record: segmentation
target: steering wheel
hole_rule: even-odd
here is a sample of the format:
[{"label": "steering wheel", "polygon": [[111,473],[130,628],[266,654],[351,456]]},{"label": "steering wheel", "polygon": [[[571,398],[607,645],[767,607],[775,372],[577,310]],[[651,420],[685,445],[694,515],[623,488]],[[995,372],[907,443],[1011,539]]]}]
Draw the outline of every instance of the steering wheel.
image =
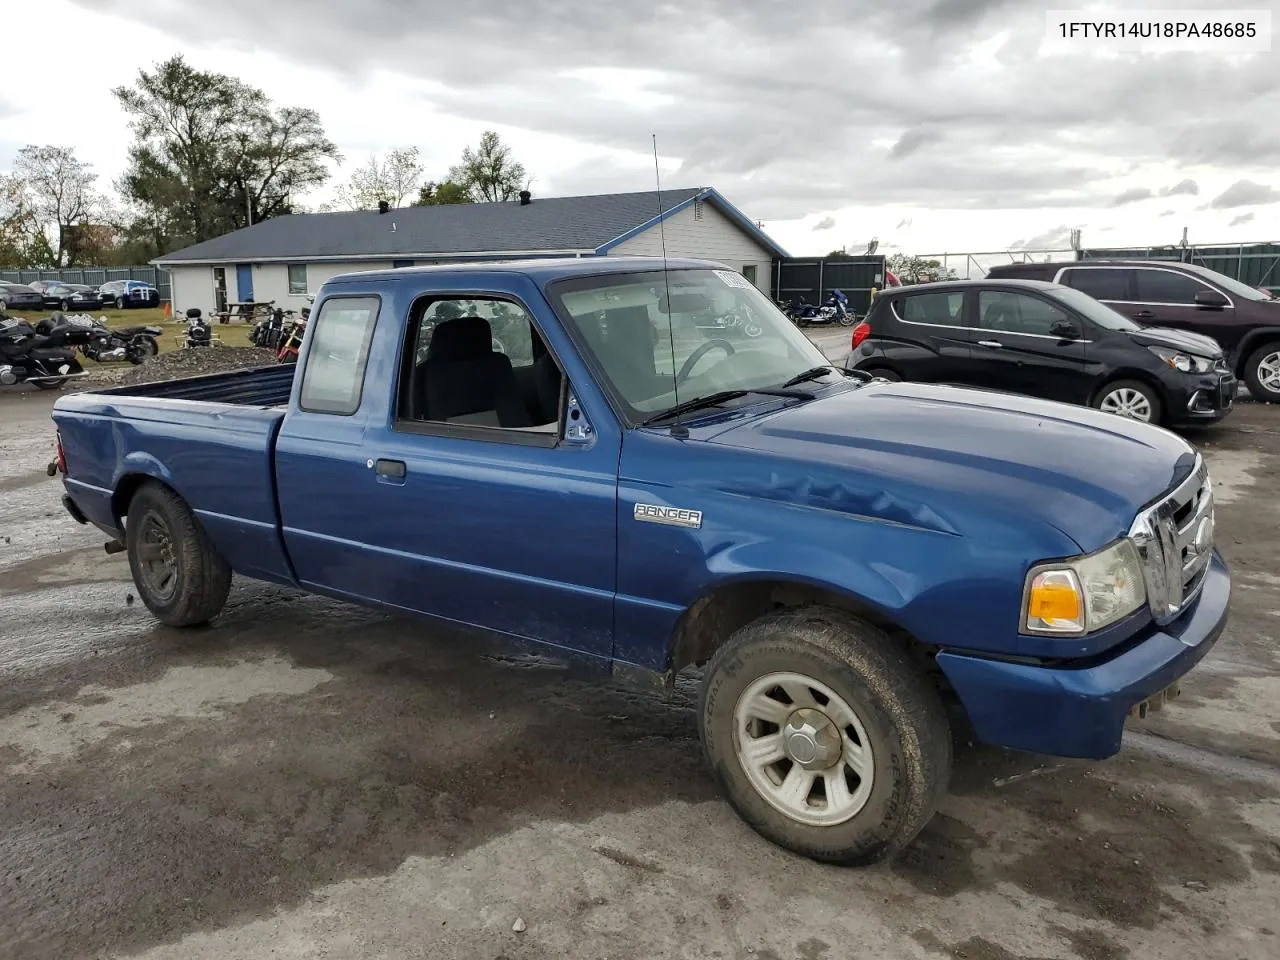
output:
[{"label": "steering wheel", "polygon": [[698,361],[710,350],[717,347],[725,351],[727,356],[732,356],[735,352],[733,345],[724,339],[714,339],[706,342],[697,348],[686,360],[677,374],[675,379],[677,384],[682,383],[687,379],[691,371]]}]

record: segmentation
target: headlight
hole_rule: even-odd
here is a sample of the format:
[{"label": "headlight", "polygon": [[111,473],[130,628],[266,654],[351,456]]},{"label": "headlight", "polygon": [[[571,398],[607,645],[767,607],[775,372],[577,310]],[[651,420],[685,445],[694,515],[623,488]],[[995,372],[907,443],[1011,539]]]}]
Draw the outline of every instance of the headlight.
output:
[{"label": "headlight", "polygon": [[1038,565],[1029,572],[1024,593],[1023,629],[1026,633],[1040,635],[1077,636],[1100,630],[1139,609],[1146,602],[1146,590],[1139,555],[1133,543],[1125,537],[1093,554],[1057,563]]},{"label": "headlight", "polygon": [[1149,346],[1148,349],[1171,367],[1184,373],[1208,373],[1213,367],[1214,360],[1188,354],[1172,349],[1154,346]]}]

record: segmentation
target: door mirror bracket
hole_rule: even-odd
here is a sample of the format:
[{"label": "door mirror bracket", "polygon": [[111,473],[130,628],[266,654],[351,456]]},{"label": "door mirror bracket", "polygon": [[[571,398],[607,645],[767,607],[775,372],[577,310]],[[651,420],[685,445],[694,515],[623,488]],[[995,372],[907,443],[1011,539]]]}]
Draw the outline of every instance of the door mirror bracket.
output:
[{"label": "door mirror bracket", "polygon": [[566,420],[564,432],[564,443],[572,445],[583,446],[590,444],[594,437],[594,430],[571,389],[568,394],[566,405]]}]

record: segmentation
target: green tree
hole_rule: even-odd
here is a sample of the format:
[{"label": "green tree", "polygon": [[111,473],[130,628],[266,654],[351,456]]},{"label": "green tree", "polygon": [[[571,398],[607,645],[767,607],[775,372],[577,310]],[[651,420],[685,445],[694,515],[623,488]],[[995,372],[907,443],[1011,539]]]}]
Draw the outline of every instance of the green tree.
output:
[{"label": "green tree", "polygon": [[117,187],[136,212],[127,234],[135,240],[145,238],[156,254],[292,211],[295,197],[324,183],[329,176],[328,162],[340,159],[336,146],[325,135],[319,116],[314,110],[288,107],[276,109],[263,92],[229,76],[191,68],[180,55],[158,64],[152,72],[141,70],[134,86],[116,88],[113,92],[128,115],[136,138],[129,151],[129,164]]},{"label": "green tree", "polygon": [[418,206],[456,204],[473,202],[468,186],[447,179],[438,183],[428,182],[420,188],[418,197],[412,205]]},{"label": "green tree", "polygon": [[513,159],[510,148],[501,142],[499,135],[493,131],[484,131],[478,148],[474,150],[470,147],[465,148],[460,163],[449,170],[449,181],[465,186],[473,199],[478,202],[497,202],[515,199],[524,185],[526,173],[524,166]]}]

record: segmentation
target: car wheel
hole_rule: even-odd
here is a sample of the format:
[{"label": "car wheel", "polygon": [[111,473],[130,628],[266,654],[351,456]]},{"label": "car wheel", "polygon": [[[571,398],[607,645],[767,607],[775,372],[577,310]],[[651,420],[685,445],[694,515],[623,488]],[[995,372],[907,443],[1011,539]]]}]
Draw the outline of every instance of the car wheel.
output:
[{"label": "car wheel", "polygon": [[122,296],[118,296],[115,300],[115,307],[120,310],[126,309],[126,299]]},{"label": "car wheel", "polygon": [[231,583],[231,569],[212,544],[200,523],[184,500],[170,489],[150,480],[140,488],[129,503],[126,526],[126,542],[131,570],[140,597],[149,610],[164,624],[177,627],[192,626],[205,623],[218,613],[224,605]]},{"label": "car wheel", "polygon": [[52,379],[46,379],[29,381],[38,389],[47,390],[57,390],[66,384],[68,378],[56,378]]},{"label": "car wheel", "polygon": [[901,382],[903,378],[896,372],[888,368],[879,367],[881,368],[871,368],[865,371],[874,377],[888,381],[895,382]]},{"label": "car wheel", "polygon": [[7,312],[8,306],[7,301],[0,299],[0,314],[3,314]]},{"label": "car wheel", "polygon": [[1251,395],[1256,401],[1272,403],[1280,402],[1280,343],[1271,343],[1258,348],[1249,357],[1243,370],[1245,380]]},{"label": "car wheel", "polygon": [[71,302],[67,299],[62,299],[59,304],[61,311],[65,313],[70,311],[71,307]]},{"label": "car wheel", "polygon": [[1101,411],[1144,422],[1158,424],[1161,420],[1161,404],[1154,391],[1145,384],[1137,381],[1123,380],[1105,385],[1099,392],[1093,405]]},{"label": "car wheel", "polygon": [[865,865],[889,858],[909,844],[931,818],[948,785],[951,765],[951,733],[941,699],[901,642],[859,619],[830,608],[806,607],[769,615],[737,631],[712,657],[702,689],[699,728],[706,755],[732,806],[759,834],[789,850],[820,861]]}]

